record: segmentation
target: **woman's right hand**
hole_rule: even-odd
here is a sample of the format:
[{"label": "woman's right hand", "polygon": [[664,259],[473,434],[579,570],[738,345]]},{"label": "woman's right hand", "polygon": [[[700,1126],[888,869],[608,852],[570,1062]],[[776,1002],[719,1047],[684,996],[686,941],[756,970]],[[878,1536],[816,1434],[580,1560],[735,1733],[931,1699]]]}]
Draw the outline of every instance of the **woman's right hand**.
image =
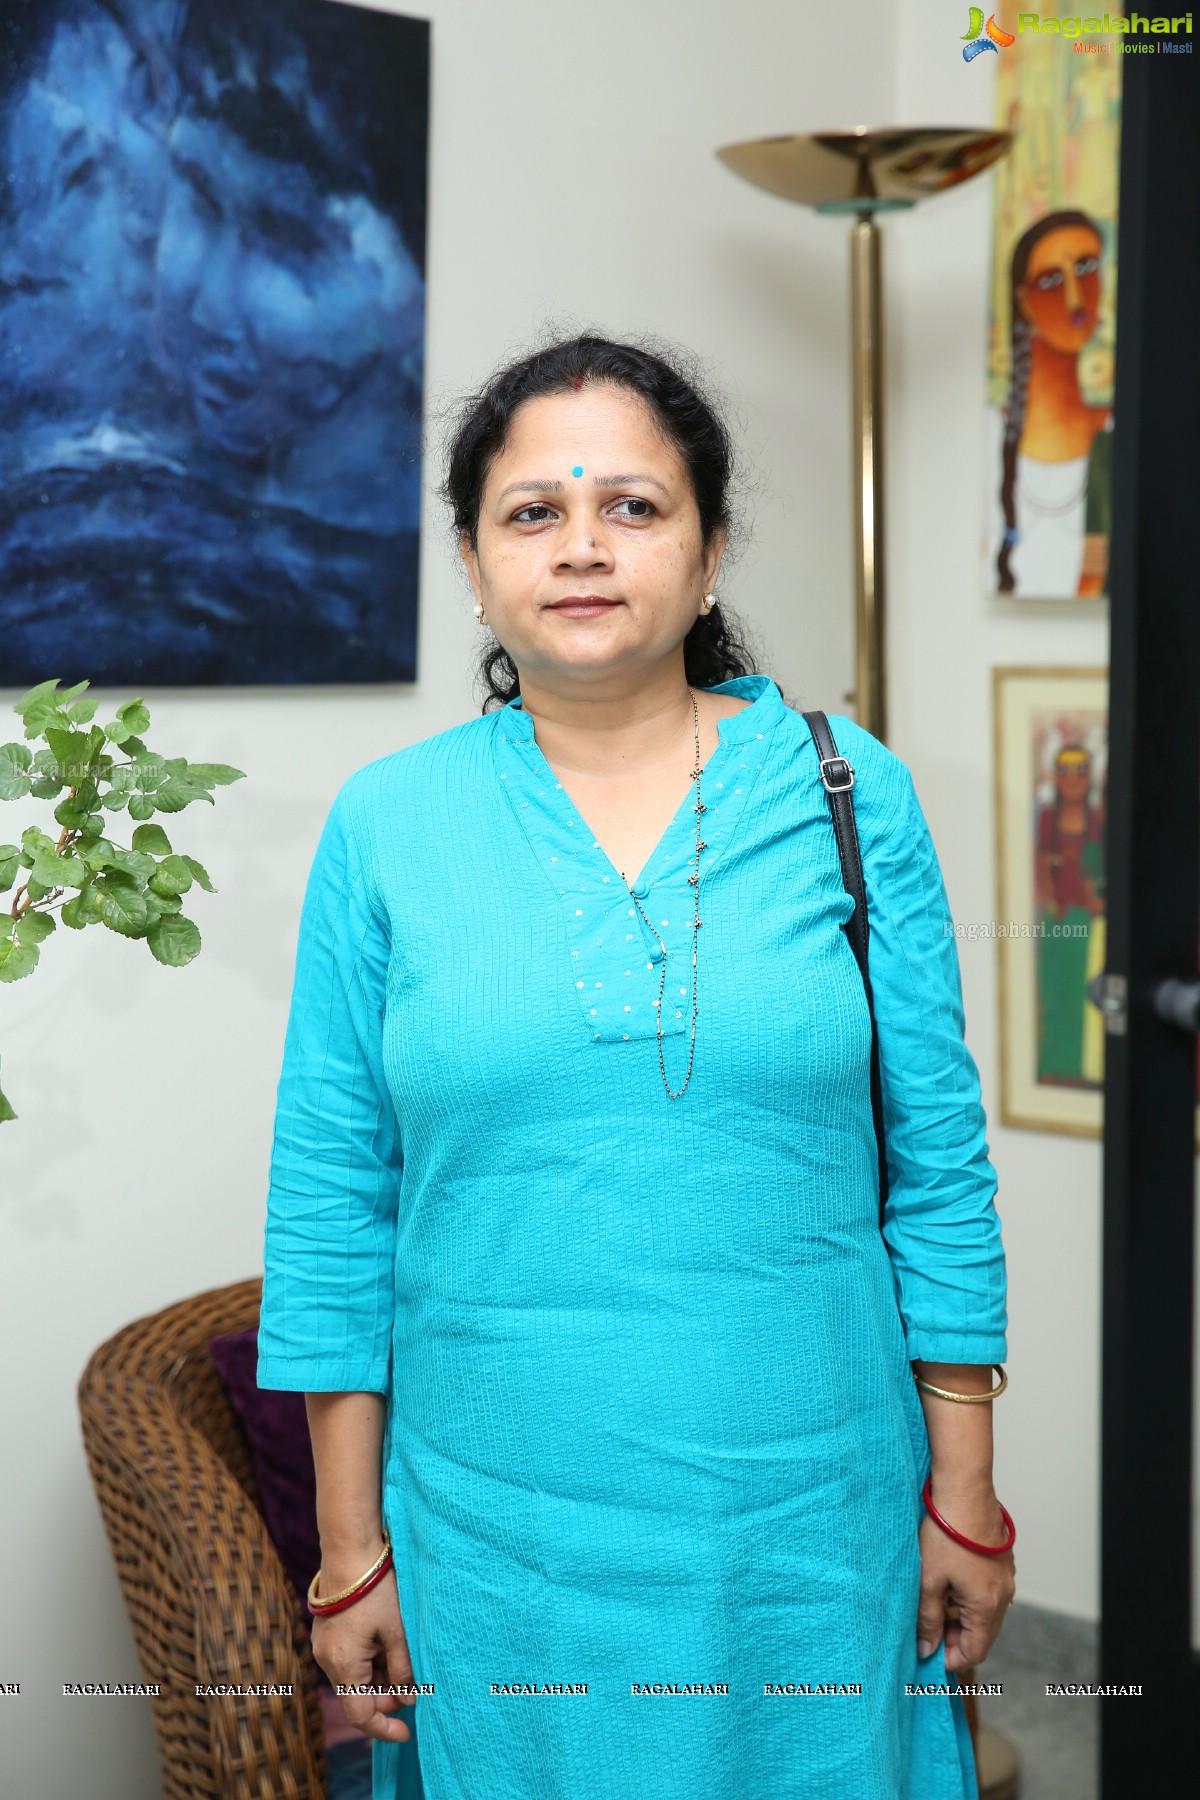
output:
[{"label": "woman's right hand", "polygon": [[[314,1658],[333,1684],[383,1687],[413,1684],[412,1668],[400,1608],[394,1570],[390,1567],[385,1577],[360,1600],[333,1615],[313,1618],[312,1643]],[[347,1693],[338,1696],[350,1723],[368,1737],[404,1742],[412,1736],[411,1728],[401,1720],[389,1716],[400,1705],[415,1705],[415,1694]],[[321,1570],[321,1586],[332,1594],[351,1584],[361,1573],[361,1561],[354,1570],[341,1571],[335,1564]]]}]

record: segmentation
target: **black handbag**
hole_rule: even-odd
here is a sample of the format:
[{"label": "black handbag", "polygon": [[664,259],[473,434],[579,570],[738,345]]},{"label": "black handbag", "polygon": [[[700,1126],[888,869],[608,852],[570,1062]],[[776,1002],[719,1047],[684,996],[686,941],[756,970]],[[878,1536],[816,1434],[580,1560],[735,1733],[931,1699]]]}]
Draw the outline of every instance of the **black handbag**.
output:
[{"label": "black handbag", "polygon": [[870,1092],[877,1147],[879,1179],[879,1222],[882,1230],[888,1195],[888,1179],[877,1026],[868,965],[869,926],[865,884],[851,792],[854,785],[854,771],[847,759],[838,752],[825,712],[818,710],[803,713],[818,750],[820,778],[826,790],[838,848],[844,887],[854,902],[854,910],[844,927],[862,976],[871,1026]]}]

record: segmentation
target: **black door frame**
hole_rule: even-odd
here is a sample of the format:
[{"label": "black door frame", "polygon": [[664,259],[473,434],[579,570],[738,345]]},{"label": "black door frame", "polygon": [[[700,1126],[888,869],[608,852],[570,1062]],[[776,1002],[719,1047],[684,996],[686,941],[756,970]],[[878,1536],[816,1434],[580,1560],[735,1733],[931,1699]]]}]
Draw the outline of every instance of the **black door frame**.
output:
[{"label": "black door frame", "polygon": [[1123,55],[1111,562],[1110,736],[1107,833],[1108,909],[1103,1220],[1103,1343],[1100,1682],[1142,1685],[1142,1696],[1101,1697],[1101,1800],[1122,1800],[1154,1790],[1166,1766],[1197,1773],[1200,1736],[1200,1661],[1191,1648],[1195,1036],[1156,1012],[1156,993],[1169,977],[1195,982],[1200,912],[1200,172],[1200,55]]}]

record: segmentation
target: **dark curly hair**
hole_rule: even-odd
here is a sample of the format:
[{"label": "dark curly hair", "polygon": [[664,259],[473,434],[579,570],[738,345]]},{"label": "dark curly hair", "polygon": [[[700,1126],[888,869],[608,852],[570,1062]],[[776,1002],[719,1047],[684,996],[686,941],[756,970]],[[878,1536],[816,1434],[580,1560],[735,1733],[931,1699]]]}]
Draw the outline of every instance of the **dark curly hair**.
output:
[{"label": "dark curly hair", "polygon": [[[574,390],[582,382],[618,384],[641,397],[650,407],[667,439],[676,447],[688,471],[697,504],[704,546],[722,526],[732,543],[741,533],[730,502],[737,458],[731,433],[686,353],[585,332],[544,345],[496,370],[478,392],[459,402],[451,428],[440,495],[450,509],[456,544],[464,533],[476,549],[481,499],[492,463],[504,447],[518,406],[535,397]],[[755,657],[745,639],[744,629],[720,600],[707,615],[698,616],[683,642],[685,674],[690,686],[709,687],[755,671]],[[520,693],[518,670],[503,645],[492,641],[481,653],[476,676],[485,691],[482,712],[507,703]]]}]

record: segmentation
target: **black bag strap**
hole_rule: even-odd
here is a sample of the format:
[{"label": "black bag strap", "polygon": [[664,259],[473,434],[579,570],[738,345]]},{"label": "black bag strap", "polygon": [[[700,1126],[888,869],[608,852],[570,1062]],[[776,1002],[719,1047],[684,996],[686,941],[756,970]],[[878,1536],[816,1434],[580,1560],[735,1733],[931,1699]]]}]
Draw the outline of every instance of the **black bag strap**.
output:
[{"label": "black bag strap", "polygon": [[882,1230],[888,1195],[888,1178],[878,1035],[868,963],[869,923],[865,884],[851,792],[855,781],[854,771],[847,759],[838,752],[825,712],[816,709],[802,714],[811,731],[820,757],[819,770],[831,811],[845,889],[854,901],[854,911],[844,926],[862,975],[871,1026],[870,1092],[877,1147],[879,1178],[879,1222]]}]

